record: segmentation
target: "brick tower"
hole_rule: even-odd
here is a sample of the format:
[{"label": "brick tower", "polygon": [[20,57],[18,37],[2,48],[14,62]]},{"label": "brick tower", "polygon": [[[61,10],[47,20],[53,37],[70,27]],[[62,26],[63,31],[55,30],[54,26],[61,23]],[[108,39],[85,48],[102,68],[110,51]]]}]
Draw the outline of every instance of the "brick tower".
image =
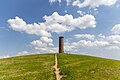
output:
[{"label": "brick tower", "polygon": [[59,39],[59,53],[64,53],[64,37],[60,36]]}]

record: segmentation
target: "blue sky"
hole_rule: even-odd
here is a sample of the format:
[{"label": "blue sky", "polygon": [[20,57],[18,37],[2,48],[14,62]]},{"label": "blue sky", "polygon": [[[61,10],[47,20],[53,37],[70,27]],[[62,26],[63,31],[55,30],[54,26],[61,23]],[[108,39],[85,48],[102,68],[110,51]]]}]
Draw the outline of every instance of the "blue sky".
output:
[{"label": "blue sky", "polygon": [[7,57],[11,56],[22,55],[32,53],[38,53],[57,52],[58,50],[58,37],[60,36],[64,36],[65,38],[65,52],[68,53],[68,52],[73,53],[80,54],[97,56],[116,59],[120,59],[120,53],[119,55],[120,49],[120,13],[119,0],[96,0],[72,0],[74,1],[68,0],[17,0],[1,0],[0,5],[0,56],[3,57]]}]

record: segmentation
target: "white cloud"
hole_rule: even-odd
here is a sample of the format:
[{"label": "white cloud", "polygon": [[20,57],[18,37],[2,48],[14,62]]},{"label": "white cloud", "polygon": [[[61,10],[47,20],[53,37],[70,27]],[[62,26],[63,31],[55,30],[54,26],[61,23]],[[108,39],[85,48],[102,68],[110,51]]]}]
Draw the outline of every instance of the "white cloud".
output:
[{"label": "white cloud", "polygon": [[54,41],[50,38],[46,37],[41,37],[41,39],[40,37],[41,41],[48,43],[52,43]]},{"label": "white cloud", "polygon": [[[66,48],[65,47],[66,51],[70,52],[68,51],[72,52],[76,51],[78,53],[82,50],[80,49],[86,48],[84,49],[91,48],[92,50],[96,48],[100,49],[111,50],[120,50],[120,35],[110,35],[106,36],[102,34],[100,34],[97,36],[93,35],[94,37],[93,41],[92,39],[86,40],[81,40],[74,42],[76,41],[72,41],[66,44],[65,46]],[[86,34],[80,34],[76,35],[73,35],[77,38],[82,38],[80,39],[85,38],[83,39],[87,38],[87,39],[91,37],[91,35],[90,34],[84,35]]]},{"label": "white cloud", "polygon": [[[35,40],[31,42],[31,45],[35,47],[35,49],[38,48],[42,48],[40,47],[44,48],[47,48],[49,46],[55,46],[53,44],[53,40],[49,37],[52,37],[51,33],[48,32],[47,29],[46,25],[43,23],[37,23],[39,24],[35,23],[31,24],[27,24],[24,20],[18,17],[15,17],[15,19],[9,19],[8,22],[10,24],[10,28],[16,31],[20,31],[21,33],[21,31],[26,33],[29,34],[33,34],[40,37],[40,40]],[[25,53],[25,52],[26,51],[22,52]]]},{"label": "white cloud", "polygon": [[46,20],[45,25],[47,26],[47,30],[53,32],[59,33],[68,32],[73,30],[77,28],[83,29],[90,28],[95,28],[96,27],[96,23],[95,18],[93,15],[84,15],[83,17],[73,18],[73,16],[71,15],[65,14],[67,15],[62,16],[60,15],[56,12],[55,12],[50,16],[44,16],[45,22]]},{"label": "white cloud", "polygon": [[97,36],[101,39],[104,39],[106,37],[101,33]]},{"label": "white cloud", "polygon": [[15,19],[9,19],[8,22],[10,24],[10,28],[16,31],[22,31],[27,33],[28,34],[33,34],[39,36],[51,37],[51,34],[50,33],[46,31],[46,25],[45,27],[44,23],[38,23],[40,24],[35,23],[31,24],[27,24],[24,20],[18,17],[15,17]]},{"label": "white cloud", "polygon": [[49,0],[50,3],[53,4],[51,3],[59,2],[59,5],[62,1],[66,1],[66,4],[69,5],[72,0]]},{"label": "white cloud", "polygon": [[78,6],[79,7],[81,3],[80,0],[76,0],[71,4],[74,6]]},{"label": "white cloud", "polygon": [[99,40],[93,41],[85,40],[81,40],[77,42],[70,43],[70,47],[74,48],[83,47],[103,47],[109,45],[109,42],[105,41],[97,41]]},{"label": "white cloud", "polygon": [[18,52],[17,56],[28,55],[34,54],[33,53],[26,51],[20,51],[22,52]]},{"label": "white cloud", "polygon": [[54,49],[54,47],[53,40],[50,38],[46,37],[42,37],[38,40],[35,40],[30,43],[34,48],[36,50],[42,52],[40,53],[45,53],[46,52],[51,53],[47,51]]},{"label": "white cloud", "polygon": [[95,28],[96,26],[96,24],[95,17],[91,15],[84,15],[83,17],[73,18],[73,16],[71,15],[65,14],[67,15],[62,16],[60,15],[56,12],[55,12],[50,16],[46,16],[46,14],[43,18],[45,19],[45,22],[43,23],[38,23],[40,24],[35,23],[31,24],[27,24],[24,20],[18,17],[15,17],[15,19],[9,19],[8,22],[10,24],[10,28],[11,28],[16,31],[22,31],[27,33],[28,34],[34,34],[38,36],[51,37],[51,33],[48,32],[62,33],[71,31],[77,28],[83,29],[90,28]]},{"label": "white cloud", "polygon": [[42,48],[46,48],[47,47],[47,43],[43,43],[41,40],[34,40],[36,41],[32,41],[31,44],[32,45],[36,47]]},{"label": "white cloud", "polygon": [[68,32],[73,30],[73,28],[68,27],[65,25],[64,25],[57,23],[53,23],[55,24],[48,25],[48,30],[52,32],[59,33],[57,34],[61,33]]},{"label": "white cloud", "polygon": [[58,48],[56,47],[35,47],[36,50],[42,53],[58,53]]},{"label": "white cloud", "polygon": [[53,41],[51,38],[43,37],[42,37],[39,39],[43,42],[41,43],[47,43],[49,47],[50,46],[54,46]]},{"label": "white cloud", "polygon": [[[97,36],[93,35],[92,36],[90,34],[84,35],[86,34],[81,34],[83,35],[79,34],[77,35],[73,35],[77,38],[92,38],[92,37],[93,36],[93,39],[94,40],[91,39],[87,40],[81,40],[77,42],[74,42],[74,45],[75,43],[78,47],[78,45],[82,46],[91,47],[101,47],[99,46],[103,47],[105,46],[108,47],[112,47],[110,48],[115,47],[117,47],[115,46],[119,47],[120,41],[120,35],[112,35],[106,36],[102,34],[100,34]],[[89,41],[91,40],[92,40],[93,41]],[[88,35],[89,35],[89,36],[88,37]]]},{"label": "white cloud", "polygon": [[72,5],[74,6],[78,6],[80,8],[88,7],[89,6],[93,8],[95,8],[103,5],[104,6],[111,6],[116,4],[117,0],[85,0],[82,2],[79,1],[81,0],[77,0],[75,1],[74,1]]},{"label": "white cloud", "polygon": [[77,38],[82,38],[85,39],[83,38],[93,40],[95,39],[95,36],[90,34],[75,34],[74,37]]},{"label": "white cloud", "polygon": [[57,1],[58,0],[49,0],[50,3],[53,3]]},{"label": "white cloud", "polygon": [[4,58],[8,58],[12,56],[6,55],[2,55],[4,56],[0,56],[0,59]]},{"label": "white cloud", "polygon": [[69,53],[78,51],[80,50],[76,47],[78,46],[74,44],[76,44],[76,42],[72,43],[69,43],[65,44],[64,49],[65,47],[65,52],[69,52]]},{"label": "white cloud", "polygon": [[82,16],[86,14],[86,13],[80,10],[79,10],[76,12]]},{"label": "white cloud", "polygon": [[48,48],[46,51],[49,53],[58,53],[58,48],[56,47],[54,48]]},{"label": "white cloud", "polygon": [[78,43],[77,41],[78,45],[85,47],[87,46],[88,47],[98,47],[110,45],[109,44],[107,41],[95,41],[91,42],[93,41],[80,40]]},{"label": "white cloud", "polygon": [[66,43],[65,46],[65,50],[66,52],[75,53],[80,53],[82,50],[86,50],[84,51],[88,52],[90,51],[85,51],[89,49],[93,50],[97,48],[97,49],[100,48],[98,49],[103,49],[111,45],[110,44],[110,43],[106,41],[94,40],[96,41],[84,40],[80,40],[76,42],[73,41],[73,42]]},{"label": "white cloud", "polygon": [[106,49],[111,50],[119,50],[120,48],[120,47],[116,46],[110,46],[106,47]]},{"label": "white cloud", "polygon": [[106,39],[108,41],[114,44],[120,44],[120,35],[109,35],[111,36],[107,36]]},{"label": "white cloud", "polygon": [[[95,49],[99,50],[97,51],[101,50],[99,51],[103,50],[107,51],[107,52],[111,50],[115,51],[113,50],[115,50],[119,51],[120,49],[120,35],[112,35],[106,36],[102,34],[97,35],[99,36],[95,36],[94,40],[89,40],[91,39],[87,40],[82,40],[76,41],[72,40],[74,41],[70,41],[66,43],[65,44],[65,51],[68,52],[72,53],[70,52],[75,53],[80,53],[82,51],[89,52],[91,51],[85,51],[89,49],[92,51]],[[84,36],[85,37],[83,34],[82,37]],[[79,37],[78,35],[77,37]],[[81,38],[81,35],[80,36]]]},{"label": "white cloud", "polygon": [[120,24],[116,24],[112,29],[112,32],[115,34],[120,34]]},{"label": "white cloud", "polygon": [[49,1],[51,4],[55,2],[57,2],[61,3],[63,1],[61,0],[49,0]]},{"label": "white cloud", "polygon": [[[109,36],[106,36],[104,37],[104,40],[106,40],[107,41],[110,42],[113,47],[117,48],[118,50],[119,48],[117,48],[117,47],[120,47],[119,44],[120,44],[120,24],[117,24],[112,29],[111,31],[112,31],[113,34]],[[116,46],[117,46],[117,47]]]},{"label": "white cloud", "polygon": [[68,5],[72,5],[71,4],[74,6],[78,6],[80,8],[88,7],[95,8],[101,6],[110,6],[115,5],[118,0],[84,0],[82,3],[81,0],[49,0],[50,3],[58,2],[61,3],[62,1],[66,1],[67,6]]},{"label": "white cloud", "polygon": [[48,48],[54,47],[53,40],[50,38],[45,37],[41,37],[40,40],[35,40],[31,42],[31,45],[35,47],[34,48],[35,50],[48,51]]},{"label": "white cloud", "polygon": [[65,0],[68,6],[69,5],[71,5],[69,4],[73,1],[71,0]]}]

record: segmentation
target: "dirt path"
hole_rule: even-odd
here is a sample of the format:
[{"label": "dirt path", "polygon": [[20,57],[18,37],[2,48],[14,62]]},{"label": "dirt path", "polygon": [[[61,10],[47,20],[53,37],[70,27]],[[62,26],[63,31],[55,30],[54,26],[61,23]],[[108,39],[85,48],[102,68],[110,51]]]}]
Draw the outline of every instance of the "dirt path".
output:
[{"label": "dirt path", "polygon": [[59,73],[60,73],[58,66],[57,54],[55,54],[55,64],[54,68],[55,68],[56,80],[61,80],[61,77]]}]

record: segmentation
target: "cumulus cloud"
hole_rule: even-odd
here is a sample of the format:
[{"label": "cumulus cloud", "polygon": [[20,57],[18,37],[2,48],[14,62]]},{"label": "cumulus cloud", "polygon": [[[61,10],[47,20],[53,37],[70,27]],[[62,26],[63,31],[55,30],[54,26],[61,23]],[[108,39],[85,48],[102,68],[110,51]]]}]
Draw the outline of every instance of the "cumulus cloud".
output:
[{"label": "cumulus cloud", "polygon": [[15,17],[15,19],[9,19],[8,22],[10,24],[10,28],[16,31],[22,31],[27,33],[28,34],[34,34],[38,36],[51,37],[51,33],[48,32],[62,33],[71,31],[77,28],[83,29],[90,28],[94,28],[96,27],[96,23],[95,18],[93,15],[87,15],[89,14],[82,16],[84,17],[73,18],[73,16],[71,15],[65,14],[67,15],[62,16],[60,15],[56,12],[55,12],[50,16],[46,16],[46,15],[43,17],[45,21],[44,23],[38,23],[28,24],[22,19],[18,17]]},{"label": "cumulus cloud", "polygon": [[[51,33],[47,31],[46,26],[44,23],[37,23],[39,24],[35,23],[31,24],[27,24],[24,20],[18,17],[15,17],[15,19],[9,19],[8,22],[10,24],[10,28],[16,31],[22,32],[21,31],[26,33],[29,34],[33,34],[40,37],[40,40],[35,40],[31,42],[31,45],[36,47],[35,48],[35,49],[41,46],[44,48],[46,48],[48,46],[53,46],[53,40],[49,37],[52,37]],[[22,53],[27,53],[25,51]]]},{"label": "cumulus cloud", "polygon": [[10,28],[16,31],[20,31],[25,32],[28,34],[33,34],[39,36],[51,37],[51,32],[50,34],[47,30],[46,32],[46,25],[45,27],[44,23],[38,23],[40,24],[35,23],[31,24],[27,24],[22,18],[16,17],[14,18],[16,19],[9,19],[8,22],[10,24]]},{"label": "cumulus cloud", "polygon": [[88,50],[86,49],[93,48],[91,49],[98,48],[102,48],[107,47],[111,44],[110,43],[106,41],[94,40],[96,41],[84,40],[80,40],[76,42],[70,42],[65,45],[65,50],[66,52],[70,52],[71,54],[71,52],[75,53],[73,52],[78,53],[83,49]]},{"label": "cumulus cloud", "polygon": [[89,6],[93,8],[95,8],[103,5],[104,6],[110,6],[114,5],[117,1],[118,0],[84,0],[84,2],[80,2],[80,0],[75,0],[77,1],[74,1],[72,5],[74,6],[78,6],[80,8],[88,7]]},{"label": "cumulus cloud", "polygon": [[92,41],[94,42],[85,40],[80,40],[80,41],[75,44],[78,44],[78,46],[89,47],[97,47],[106,46],[110,44],[106,41]]},{"label": "cumulus cloud", "polygon": [[120,24],[116,24],[112,29],[113,30],[111,30],[113,34],[109,36],[106,36],[106,40],[110,42],[115,45],[116,48],[118,49],[120,49],[116,47],[116,46],[120,47],[119,45],[120,43]]},{"label": "cumulus cloud", "polygon": [[46,44],[44,45],[48,45],[46,43],[42,43],[41,47],[40,45],[35,44],[31,44],[34,45],[35,50],[36,50],[42,53],[58,53],[58,47],[54,47],[42,46],[43,45]]},{"label": "cumulus cloud", "polygon": [[109,45],[109,42],[105,41],[101,41],[95,40],[97,41],[84,40],[79,40],[81,41],[71,43],[70,42],[69,47],[67,45],[67,48],[75,48],[74,49],[76,48],[83,47],[101,47]]},{"label": "cumulus cloud", "polygon": [[120,35],[116,34],[114,34],[106,36],[102,34],[98,35],[98,37],[100,38],[98,39],[109,42],[109,46],[108,46],[105,48],[111,50],[115,49],[119,49],[120,51]]},{"label": "cumulus cloud", "polygon": [[71,15],[65,14],[67,15],[62,16],[60,15],[56,12],[55,12],[50,16],[44,16],[45,22],[46,20],[45,25],[47,26],[47,30],[52,32],[61,33],[68,32],[73,30],[77,28],[83,29],[90,28],[95,28],[96,26],[96,21],[94,16],[92,15],[85,15],[82,17],[75,18]]},{"label": "cumulus cloud", "polygon": [[120,24],[116,24],[112,29],[113,34],[120,34]]},{"label": "cumulus cloud", "polygon": [[45,37],[41,37],[39,40],[35,40],[30,43],[34,48],[35,50],[39,50],[41,52],[45,52],[43,53],[47,52],[50,53],[54,48],[53,40],[50,38]]},{"label": "cumulus cloud", "polygon": [[40,48],[46,48],[47,47],[47,43],[44,43],[40,40],[34,40],[36,41],[32,41],[31,44],[31,45],[35,46],[35,49]]},{"label": "cumulus cloud", "polygon": [[[62,0],[67,2],[65,3],[68,5],[72,4],[74,6],[78,6],[80,8],[88,7],[95,8],[101,6],[110,6],[115,5],[118,0],[84,0],[82,3],[81,0]],[[63,1],[61,0],[49,0],[50,3],[58,2],[61,3]]]},{"label": "cumulus cloud", "polygon": [[108,41],[115,44],[120,44],[120,35],[109,35],[111,36],[107,36],[106,39]]},{"label": "cumulus cloud", "polygon": [[88,41],[84,40],[78,41],[83,45],[87,44],[85,45],[87,46],[88,45],[92,47],[99,46],[105,46],[110,48],[111,50],[112,48],[115,49],[115,48],[120,49],[117,47],[120,47],[119,45],[120,43],[120,35],[110,35],[106,36],[102,34],[99,34],[97,38],[96,36],[93,41]]},{"label": "cumulus cloud", "polygon": [[[69,42],[66,46],[65,44],[65,48],[66,52],[73,52],[74,54],[74,52],[78,53],[82,50],[85,49],[85,50],[89,49],[94,50],[96,47],[99,51],[99,49],[114,50],[120,50],[120,45],[119,47],[120,42],[119,44],[112,43],[115,41],[108,41],[105,39],[103,40],[97,40],[93,41],[87,40],[82,40],[75,42]],[[89,51],[88,50],[88,52],[89,52]]]},{"label": "cumulus cloud", "polygon": [[53,40],[51,38],[45,37],[41,37],[40,40],[46,43],[53,43]]},{"label": "cumulus cloud", "polygon": [[68,53],[75,52],[79,51],[79,50],[75,45],[71,45],[69,42],[68,44],[66,44],[64,48],[65,48],[65,52],[70,52]]},{"label": "cumulus cloud", "polygon": [[113,34],[105,36],[106,35],[101,34],[97,35],[98,36],[87,34],[77,34],[73,36],[80,39],[79,41],[74,41],[74,40],[70,42],[68,42],[65,46],[65,50],[68,52],[77,52],[78,53],[85,48],[86,49],[87,48],[96,49],[94,48],[109,50],[120,50],[120,35],[116,34],[113,35]]},{"label": "cumulus cloud", "polygon": [[75,34],[74,37],[77,38],[87,39],[94,40],[95,38],[95,36],[90,34]]},{"label": "cumulus cloud", "polygon": [[35,49],[39,49],[42,48],[40,49],[47,48],[49,46],[54,46],[53,41],[52,39],[45,37],[41,37],[40,40],[35,40],[31,42],[31,45],[35,46]]}]

